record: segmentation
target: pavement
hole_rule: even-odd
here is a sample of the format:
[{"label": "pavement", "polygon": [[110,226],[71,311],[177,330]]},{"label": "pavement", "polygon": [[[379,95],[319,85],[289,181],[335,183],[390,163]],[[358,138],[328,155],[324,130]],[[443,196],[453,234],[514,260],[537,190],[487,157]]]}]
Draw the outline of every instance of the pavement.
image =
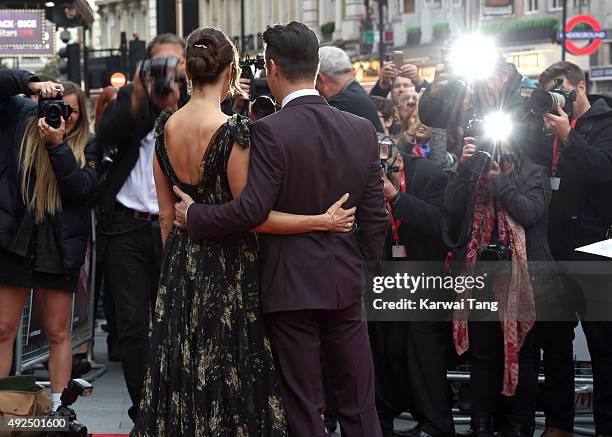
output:
[{"label": "pavement", "polygon": [[127,409],[131,406],[131,401],[125,385],[121,363],[108,361],[106,346],[106,333],[98,327],[106,321],[97,320],[97,325],[95,333],[94,359],[97,364],[106,366],[106,373],[91,383],[94,387],[93,394],[89,397],[82,397],[73,405],[78,421],[86,425],[90,433],[99,434],[123,434],[127,435],[134,425],[127,413]]},{"label": "pavement", "polygon": [[[97,327],[95,333],[94,360],[96,364],[106,366],[106,373],[91,383],[94,387],[93,394],[89,397],[82,397],[73,405],[78,421],[86,425],[89,431],[95,435],[103,434],[116,435],[127,435],[134,424],[126,413],[131,403],[125,384],[121,363],[108,361],[106,346],[106,333],[98,327],[106,321],[97,320]],[[408,429],[414,426],[414,422],[396,419],[396,429]],[[337,437],[341,435],[338,430],[330,436]],[[95,369],[87,375],[83,375],[87,378]]]},{"label": "pavement", "polygon": [[[106,333],[98,327],[106,321],[98,320],[95,335],[94,357],[95,363],[106,367],[106,372],[97,379],[91,382],[94,387],[93,394],[89,397],[81,397],[73,406],[76,412],[78,421],[86,425],[90,433],[93,433],[95,437],[102,437],[102,435],[127,435],[132,428],[133,424],[126,412],[131,403],[125,384],[121,364],[117,362],[109,362],[107,358],[106,341]],[[396,418],[395,425],[395,430],[406,430],[416,426],[414,422]],[[457,432],[466,431],[468,427],[464,425],[456,427]],[[329,435],[335,437],[340,437],[340,431]],[[542,430],[536,430],[535,437],[540,436]],[[96,370],[94,369],[88,375],[84,375],[86,378]]]}]

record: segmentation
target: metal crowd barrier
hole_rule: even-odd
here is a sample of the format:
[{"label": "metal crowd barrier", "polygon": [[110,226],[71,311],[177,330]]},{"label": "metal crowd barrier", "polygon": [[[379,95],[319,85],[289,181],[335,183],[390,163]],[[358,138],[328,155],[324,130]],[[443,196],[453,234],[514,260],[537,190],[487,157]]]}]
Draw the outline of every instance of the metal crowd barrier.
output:
[{"label": "metal crowd barrier", "polygon": [[[92,210],[91,217],[91,227],[92,231],[85,262],[81,270],[81,277],[78,284],[79,288],[78,292],[73,295],[73,310],[71,326],[72,346],[74,352],[84,344],[88,345],[87,357],[92,361],[92,351],[95,317],[94,310],[96,266],[96,258],[95,217]],[[16,337],[14,352],[14,370],[17,375],[38,365],[43,363],[49,359],[49,345],[45,336],[42,317],[42,312],[38,311],[33,289],[31,290],[22,315],[20,328]]]},{"label": "metal crowd barrier", "polygon": [[[577,409],[574,422],[575,422],[574,433],[585,436],[596,436],[594,428],[586,428],[583,426],[594,426],[594,420],[591,413],[580,413]],[[592,375],[575,375],[574,380],[576,388],[576,393],[583,391],[590,391],[592,394],[593,380]],[[447,371],[447,378],[449,382],[469,382],[470,376],[469,371]],[[458,409],[453,409],[453,417],[455,425],[470,425],[470,416]],[[543,429],[545,428],[544,412],[536,412],[536,427]],[[406,420],[414,420],[408,411],[399,416]],[[540,374],[538,378],[539,383],[545,383],[545,376]]]}]

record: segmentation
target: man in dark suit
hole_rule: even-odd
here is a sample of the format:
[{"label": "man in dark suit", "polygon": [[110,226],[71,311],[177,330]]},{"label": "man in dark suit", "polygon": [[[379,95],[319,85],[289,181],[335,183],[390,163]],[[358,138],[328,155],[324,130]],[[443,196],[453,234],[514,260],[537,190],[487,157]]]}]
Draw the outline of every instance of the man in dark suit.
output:
[{"label": "man in dark suit", "polygon": [[[128,412],[131,419],[135,420],[146,369],[149,338],[150,313],[143,310],[154,304],[157,291],[162,248],[158,214],[159,210],[152,170],[154,147],[153,129],[155,120],[162,108],[178,106],[180,94],[177,85],[168,96],[149,95],[141,82],[137,79],[134,84],[127,85],[119,91],[117,100],[109,104],[103,115],[96,134],[100,150],[116,150],[112,164],[103,177],[99,194],[100,205],[98,221],[99,249],[98,258],[104,275],[105,299],[112,299],[116,316],[117,344],[128,391],[132,402]],[[147,57],[151,59],[170,57],[177,57],[181,62],[184,58],[184,40],[172,34],[161,34],[152,39],[147,48]]]},{"label": "man in dark suit", "polygon": [[261,252],[261,299],[269,336],[278,360],[282,395],[290,433],[294,437],[312,437],[326,435],[322,413],[324,401],[321,380],[321,355],[326,359],[343,437],[381,437],[381,432],[375,409],[373,366],[366,325],[361,316],[361,271],[363,262],[380,260],[388,223],[376,134],[371,124],[363,119],[330,107],[314,88],[318,67],[318,41],[312,30],[300,23],[293,23],[269,27],[263,35],[269,86],[277,102],[283,102],[282,110],[255,123],[251,128],[252,144],[248,184],[238,199],[221,206],[198,205],[181,192],[182,201],[176,205],[176,216],[180,226],[187,226],[190,238],[197,240],[248,230],[265,221],[271,209],[298,214],[319,214],[342,193],[350,192],[349,207],[356,206],[358,225],[353,232],[342,234],[316,232],[298,235],[261,235],[259,239]]},{"label": "man in dark suit", "polygon": [[329,46],[319,48],[320,63],[319,72],[317,76],[316,89],[328,102],[330,106],[365,118],[371,122],[377,132],[383,132],[383,127],[378,116],[376,107],[365,90],[354,78],[354,69],[347,54],[341,48]]}]

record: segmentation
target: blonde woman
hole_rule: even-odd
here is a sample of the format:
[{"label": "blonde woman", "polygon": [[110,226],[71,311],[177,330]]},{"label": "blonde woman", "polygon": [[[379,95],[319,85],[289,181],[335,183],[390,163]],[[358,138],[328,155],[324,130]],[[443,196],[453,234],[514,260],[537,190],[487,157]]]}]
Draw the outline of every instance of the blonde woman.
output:
[{"label": "blonde woman", "polygon": [[[57,84],[50,82],[38,82],[36,77],[25,71],[5,70],[0,72],[0,309],[0,377],[7,377],[11,366],[13,346],[25,302],[31,289],[41,293],[45,331],[50,347],[49,371],[51,382],[51,398],[54,410],[59,404],[60,394],[70,378],[72,357],[70,327],[73,294],[76,290],[79,271],[84,261],[90,226],[88,202],[93,196],[97,183],[95,141],[89,130],[85,95],[79,87],[72,83]],[[60,91],[64,102],[71,107],[71,114],[61,121],[59,128],[53,128],[42,118],[37,118],[37,104],[17,94],[37,94],[44,98],[52,98],[56,93]]]}]

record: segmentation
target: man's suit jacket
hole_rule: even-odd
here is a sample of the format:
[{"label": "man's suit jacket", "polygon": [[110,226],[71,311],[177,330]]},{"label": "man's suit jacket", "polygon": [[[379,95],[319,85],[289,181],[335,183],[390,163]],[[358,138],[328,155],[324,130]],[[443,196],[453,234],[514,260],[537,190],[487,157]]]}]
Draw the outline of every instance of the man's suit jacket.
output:
[{"label": "man's suit jacket", "polygon": [[371,122],[377,132],[384,132],[375,104],[362,86],[356,80],[350,80],[339,93],[331,97],[328,101],[329,105],[336,108],[364,118]]},{"label": "man's suit jacket", "polygon": [[261,287],[263,312],[313,309],[342,309],[361,300],[361,261],[380,261],[388,224],[376,133],[369,121],[331,107],[319,96],[303,96],[291,101],[280,111],[253,124],[251,131],[251,157],[248,182],[240,198],[221,206],[194,204],[189,208],[187,220],[190,239],[199,240],[249,230],[264,222],[272,210],[297,214],[312,215],[324,213],[330,205],[345,193],[351,193],[347,207],[357,206],[357,229],[345,234],[318,232],[295,235],[259,235],[261,255]]}]

